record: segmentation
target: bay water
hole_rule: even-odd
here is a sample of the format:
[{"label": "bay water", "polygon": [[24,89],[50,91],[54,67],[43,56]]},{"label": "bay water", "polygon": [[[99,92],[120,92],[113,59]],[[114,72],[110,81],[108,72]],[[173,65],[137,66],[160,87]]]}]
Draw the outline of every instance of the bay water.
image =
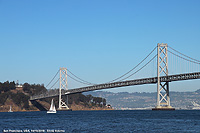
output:
[{"label": "bay water", "polygon": [[95,133],[108,132],[143,132],[200,132],[200,110],[186,110],[164,111],[140,110],[113,110],[109,111],[59,111],[55,114],[48,114],[44,111],[38,112],[0,112],[0,132],[61,132],[72,132],[76,133],[83,132]]}]

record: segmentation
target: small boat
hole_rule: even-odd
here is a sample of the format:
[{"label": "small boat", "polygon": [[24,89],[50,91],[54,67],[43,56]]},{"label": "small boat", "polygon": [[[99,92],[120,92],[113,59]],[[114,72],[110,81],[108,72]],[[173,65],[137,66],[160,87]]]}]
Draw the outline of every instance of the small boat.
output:
[{"label": "small boat", "polygon": [[7,112],[13,112],[12,109],[11,105],[10,107],[10,110]]},{"label": "small boat", "polygon": [[54,106],[53,100],[52,98],[51,105],[49,111],[46,112],[49,113],[56,113],[55,104]]}]

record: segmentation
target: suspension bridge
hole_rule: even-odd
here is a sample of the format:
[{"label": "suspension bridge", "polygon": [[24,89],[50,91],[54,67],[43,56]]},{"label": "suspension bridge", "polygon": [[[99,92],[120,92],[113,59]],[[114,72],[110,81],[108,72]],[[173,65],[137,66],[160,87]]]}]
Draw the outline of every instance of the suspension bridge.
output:
[{"label": "suspension bridge", "polygon": [[[59,109],[68,108],[67,104],[62,99],[62,97],[67,95],[84,92],[98,90],[113,88],[131,86],[137,85],[152,84],[157,84],[157,104],[154,110],[174,110],[174,108],[170,106],[169,85],[170,82],[187,80],[200,79],[200,73],[199,71],[200,61],[190,57],[174,49],[166,44],[161,43],[156,46],[142,61],[129,71],[121,76],[108,82],[100,84],[95,84],[84,80],[80,78],[74,74],[68,69],[64,68],[60,68],[60,69],[49,83],[47,87],[52,83],[56,76],[60,73],[58,80],[51,86],[51,88],[55,86],[59,81],[59,91],[52,93],[47,92],[37,95],[31,96],[30,100],[32,101],[46,98],[55,97],[59,96]],[[153,67],[147,72],[151,71],[151,72],[155,70],[156,76],[149,76],[146,79],[144,74],[144,78],[140,78],[141,74],[139,74],[139,77],[133,80],[128,78],[131,78],[149,66],[153,61]],[[88,85],[85,87],[80,87],[72,89],[67,89],[67,77],[68,77],[80,83]],[[154,67],[155,59],[157,63],[156,68]],[[172,71],[169,75],[169,68]],[[155,55],[156,50],[157,48],[157,52]],[[170,58],[170,63],[168,62]]]}]

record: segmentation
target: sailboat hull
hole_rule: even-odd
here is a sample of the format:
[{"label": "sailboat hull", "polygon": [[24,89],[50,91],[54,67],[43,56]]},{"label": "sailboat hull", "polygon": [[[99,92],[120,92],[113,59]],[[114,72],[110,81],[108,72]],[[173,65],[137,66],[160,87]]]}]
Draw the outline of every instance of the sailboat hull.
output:
[{"label": "sailboat hull", "polygon": [[56,113],[56,111],[47,111],[47,113]]}]

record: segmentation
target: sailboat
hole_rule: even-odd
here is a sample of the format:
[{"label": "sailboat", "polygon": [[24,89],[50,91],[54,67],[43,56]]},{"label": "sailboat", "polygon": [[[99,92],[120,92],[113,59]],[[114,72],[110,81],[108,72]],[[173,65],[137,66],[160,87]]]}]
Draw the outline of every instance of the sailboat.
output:
[{"label": "sailboat", "polygon": [[10,106],[10,110],[7,112],[13,112],[12,109],[11,104]]},{"label": "sailboat", "polygon": [[54,106],[53,100],[52,98],[51,105],[49,111],[46,112],[49,113],[56,113],[55,104]]}]

